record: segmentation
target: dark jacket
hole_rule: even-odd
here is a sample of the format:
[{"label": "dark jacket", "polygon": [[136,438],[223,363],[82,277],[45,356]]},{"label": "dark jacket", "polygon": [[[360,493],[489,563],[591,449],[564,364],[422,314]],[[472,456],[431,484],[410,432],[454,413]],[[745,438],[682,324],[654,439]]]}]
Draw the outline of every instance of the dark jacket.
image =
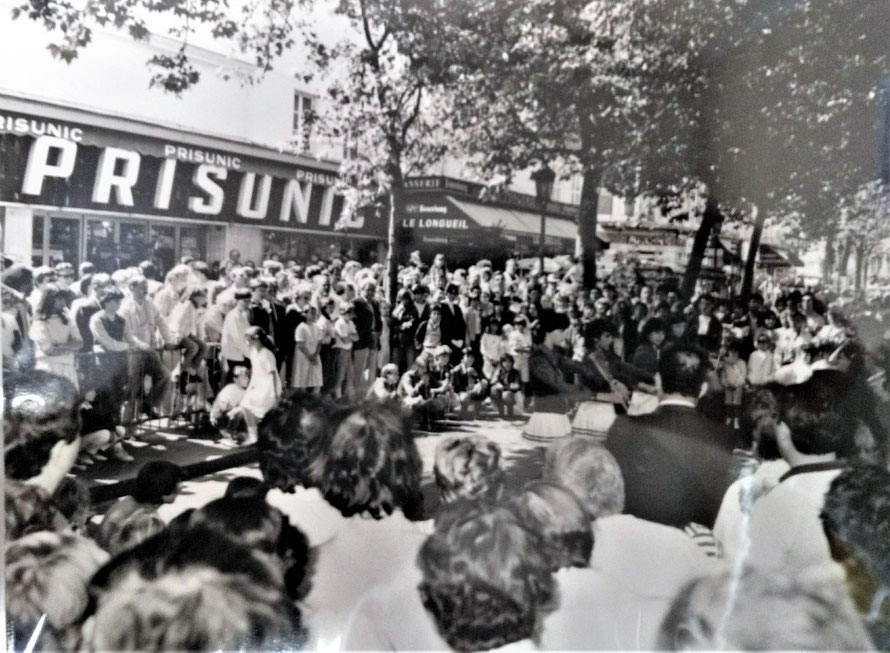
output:
[{"label": "dark jacket", "polygon": [[455,349],[452,341],[457,340],[464,341],[462,346],[466,345],[466,324],[461,310],[457,303],[452,303],[451,308],[446,302],[441,303],[442,319],[442,337],[443,343]]},{"label": "dark jacket", "polygon": [[643,519],[681,528],[693,521],[712,529],[726,489],[733,480],[731,474],[733,439],[731,431],[724,425],[707,419],[691,406],[661,406],[651,414],[633,417],[619,416],[610,429],[605,446],[616,458],[623,473],[626,495],[625,512]]},{"label": "dark jacket", "polygon": [[698,335],[698,329],[699,317],[695,316],[692,320],[687,330],[691,335],[692,340],[699,346],[711,352],[718,351],[722,343],[723,324],[716,317],[711,316],[706,334],[702,335]]},{"label": "dark jacket", "polygon": [[353,350],[367,349],[375,347],[375,311],[372,304],[362,297],[356,297],[353,301],[354,312],[355,310],[354,322],[358,336],[358,340],[353,345]]},{"label": "dark jacket", "polygon": [[542,346],[535,346],[529,358],[529,381],[527,391],[529,396],[536,396],[535,407],[536,412],[548,412],[563,413],[567,412],[568,406],[567,401],[564,396],[575,391],[575,387],[565,381],[565,373],[571,366],[561,355]]},{"label": "dark jacket", "polygon": [[414,346],[414,337],[417,332],[421,320],[413,301],[406,306],[400,304],[394,309],[390,318],[390,327],[391,339],[393,347],[409,348]]}]

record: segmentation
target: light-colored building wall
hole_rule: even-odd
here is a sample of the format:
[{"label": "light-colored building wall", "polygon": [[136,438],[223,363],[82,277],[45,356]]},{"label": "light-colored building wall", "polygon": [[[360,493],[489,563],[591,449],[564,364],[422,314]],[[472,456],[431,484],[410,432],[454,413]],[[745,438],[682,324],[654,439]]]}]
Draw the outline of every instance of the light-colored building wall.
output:
[{"label": "light-colored building wall", "polygon": [[[46,47],[51,38],[41,25],[26,19],[10,20],[3,18],[0,26],[0,93],[57,101],[63,99],[69,105],[214,135],[244,140],[275,147],[283,146],[292,133],[294,91],[313,91],[298,84],[294,73],[301,55],[297,52],[289,53],[278,70],[269,73],[261,81],[251,84],[245,82],[256,68],[242,56],[232,56],[225,42],[219,43],[216,50],[189,46],[189,54],[201,77],[201,82],[178,97],[149,86],[151,72],[145,64],[154,54],[175,54],[181,44],[175,40],[155,33],[143,41],[136,41],[126,34],[112,30],[96,29],[91,42],[70,65],[53,58]],[[13,3],[8,0],[0,0],[0,15],[9,16]],[[225,73],[233,79],[222,79]]]}]

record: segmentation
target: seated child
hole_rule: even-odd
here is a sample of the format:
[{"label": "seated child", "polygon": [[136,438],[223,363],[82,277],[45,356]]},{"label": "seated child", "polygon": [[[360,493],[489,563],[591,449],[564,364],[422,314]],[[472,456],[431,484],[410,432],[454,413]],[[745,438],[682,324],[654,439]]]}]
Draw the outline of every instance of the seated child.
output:
[{"label": "seated child", "polygon": [[235,425],[242,420],[235,419],[240,404],[250,381],[250,371],[246,366],[238,365],[233,368],[232,373],[233,381],[222,388],[213,403],[210,414],[210,420],[212,425],[220,430],[223,435],[238,440]]},{"label": "seated child", "polygon": [[513,417],[515,404],[522,405],[521,381],[520,373],[514,368],[514,359],[510,354],[506,353],[501,356],[499,365],[490,381],[490,389],[491,397],[499,415]]},{"label": "seated child", "polygon": [[397,393],[403,407],[416,414],[419,409],[424,409],[429,399],[429,373],[426,358],[422,356],[417,358],[408,370],[402,376],[398,384]]},{"label": "seated child", "polygon": [[398,398],[398,389],[399,381],[398,366],[393,363],[388,363],[381,368],[379,376],[368,390],[367,398],[382,401]]},{"label": "seated child", "polygon": [[474,358],[472,349],[464,347],[461,363],[451,370],[451,381],[453,389],[457,396],[460,410],[462,416],[469,412],[475,418],[488,394],[488,383],[474,367]]},{"label": "seated child", "polygon": [[486,331],[482,336],[480,342],[480,353],[483,360],[482,373],[485,378],[490,379],[498,366],[501,355],[505,353],[506,343],[502,338],[500,332],[500,324],[493,320],[489,320],[486,326]]},{"label": "seated child", "polygon": [[449,363],[451,351],[447,345],[441,345],[435,351],[435,355],[431,358],[429,370],[430,376],[430,409],[432,419],[443,419],[447,413],[459,404],[451,382],[451,367]]}]

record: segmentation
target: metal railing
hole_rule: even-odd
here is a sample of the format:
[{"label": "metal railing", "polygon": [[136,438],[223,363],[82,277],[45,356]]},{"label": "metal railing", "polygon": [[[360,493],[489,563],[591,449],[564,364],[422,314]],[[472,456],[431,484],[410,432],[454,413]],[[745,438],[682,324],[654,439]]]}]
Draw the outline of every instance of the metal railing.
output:
[{"label": "metal railing", "polygon": [[[214,398],[224,381],[225,373],[219,354],[219,343],[205,343],[204,355],[193,373],[183,368],[184,349],[158,348],[148,352],[129,350],[125,352],[80,352],[74,355],[80,391],[85,395],[91,390],[96,392],[95,402],[107,403],[103,408],[114,415],[118,423],[131,430],[146,423],[167,420],[167,426],[182,426],[204,422]],[[167,389],[160,394],[154,386],[158,381],[167,385]]]}]

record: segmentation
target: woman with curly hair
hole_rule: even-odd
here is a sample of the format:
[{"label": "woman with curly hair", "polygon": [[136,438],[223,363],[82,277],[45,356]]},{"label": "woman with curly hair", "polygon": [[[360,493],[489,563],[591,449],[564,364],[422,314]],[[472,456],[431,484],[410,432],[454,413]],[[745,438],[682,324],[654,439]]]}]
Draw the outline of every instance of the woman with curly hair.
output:
[{"label": "woman with curly hair", "polygon": [[[427,533],[423,521],[423,497],[420,489],[422,464],[407,418],[397,405],[370,401],[355,408],[338,407],[315,398],[302,397],[283,404],[284,411],[273,412],[263,424],[260,437],[261,466],[268,484],[294,492],[290,495],[273,488],[266,499],[287,514],[293,522],[305,526],[310,543],[318,548],[318,565],[307,600],[311,648],[320,648],[344,633],[356,602],[388,581],[413,560]],[[305,514],[313,514],[313,519],[305,521]]]},{"label": "woman with curly hair", "polygon": [[30,327],[30,337],[36,347],[36,369],[43,369],[68,379],[77,386],[78,382],[74,353],[81,349],[82,341],[79,330],[69,314],[66,293],[54,285],[45,290],[39,303]]},{"label": "woman with curly hair", "polygon": [[442,503],[451,503],[461,500],[483,500],[493,503],[499,499],[503,490],[505,475],[501,458],[501,449],[497,444],[482,436],[472,436],[463,438],[454,437],[443,440],[435,450],[434,475]]},{"label": "woman with curly hair", "polygon": [[478,503],[449,505],[437,521],[435,532],[426,540],[417,557],[417,568],[408,568],[387,587],[363,601],[356,611],[345,639],[345,649],[432,650],[481,651],[518,643],[520,648],[530,645],[544,612],[555,600],[555,586],[551,566],[552,560],[546,553],[541,539],[524,525],[510,509]]}]

